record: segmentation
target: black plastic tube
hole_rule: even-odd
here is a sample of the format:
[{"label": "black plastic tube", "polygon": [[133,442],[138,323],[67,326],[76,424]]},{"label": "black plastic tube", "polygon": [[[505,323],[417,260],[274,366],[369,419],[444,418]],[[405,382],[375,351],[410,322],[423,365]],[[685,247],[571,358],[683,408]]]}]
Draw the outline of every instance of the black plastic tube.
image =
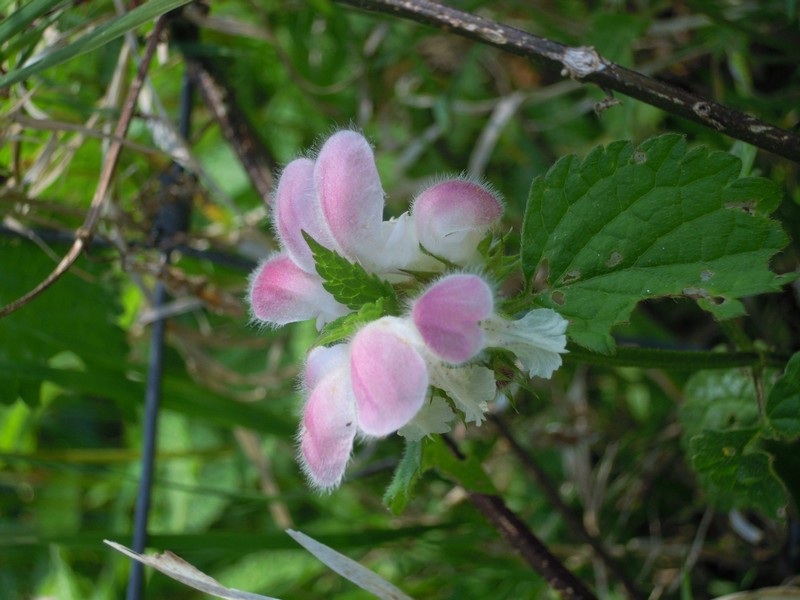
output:
[{"label": "black plastic tube", "polygon": [[[147,542],[147,533],[155,460],[158,418],[163,370],[163,356],[166,319],[157,319],[152,326],[144,412],[144,427],[141,462],[142,465],[134,517],[134,528],[132,548],[135,552],[143,553]],[[127,592],[127,600],[138,600],[142,599],[143,583],[143,564],[133,560],[129,578]],[[157,310],[166,300],[166,290],[162,282],[157,282],[153,295],[153,307]]]},{"label": "black plastic tube", "polygon": [[[140,479],[134,516],[134,528],[132,548],[136,553],[143,553],[147,543],[147,535],[157,443],[158,417],[160,405],[163,371],[166,319],[160,318],[153,322],[151,338],[146,391]],[[164,248],[163,260],[165,265],[169,263],[174,236],[188,229],[191,206],[191,194],[180,194],[174,201],[162,201],[157,213],[153,242],[159,247]],[[184,139],[188,138],[190,127],[190,115],[193,98],[193,85],[187,73],[183,77],[180,102],[180,111],[178,129]],[[142,563],[133,560],[128,582],[126,600],[141,600],[144,586],[144,571]],[[157,311],[168,300],[165,286],[159,280],[154,287],[152,302],[153,309]],[[183,169],[176,162],[162,179],[164,191],[181,178]]]}]

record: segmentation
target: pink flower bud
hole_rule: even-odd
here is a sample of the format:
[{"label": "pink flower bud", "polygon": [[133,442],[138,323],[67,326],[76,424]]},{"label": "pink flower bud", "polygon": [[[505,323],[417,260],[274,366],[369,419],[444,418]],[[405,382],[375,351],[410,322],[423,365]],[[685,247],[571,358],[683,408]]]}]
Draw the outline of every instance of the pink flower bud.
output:
[{"label": "pink flower bud", "polygon": [[351,344],[351,379],[358,410],[359,427],[365,434],[379,437],[388,435],[408,423],[421,408],[427,395],[428,383],[428,374],[425,361],[416,348],[413,330],[407,322],[397,317],[384,317],[368,324],[356,334]]},{"label": "pink flower bud", "polygon": [[296,265],[287,254],[280,253],[274,256],[260,265],[251,275],[249,292],[248,296],[252,314],[258,320],[274,326],[315,318],[320,322],[327,322],[347,313],[348,309],[339,303],[324,289],[320,278],[305,272]]},{"label": "pink flower bud", "polygon": [[439,357],[446,361],[457,364],[471,359],[483,349],[484,335],[479,323],[493,313],[493,293],[488,284],[479,276],[468,274],[454,274],[446,276],[435,283],[414,303],[412,310],[412,319],[427,346]]},{"label": "pink flower bud", "polygon": [[384,195],[371,147],[365,138],[357,132],[345,130],[336,133],[325,142],[314,165],[313,181],[326,223],[333,237],[346,254],[353,258],[369,261],[373,253],[382,246],[381,233],[383,215]]},{"label": "pink flower bud", "polygon": [[338,486],[343,476],[352,451],[353,443],[357,429],[356,405],[353,397],[349,379],[349,370],[346,363],[342,367],[332,370],[323,377],[314,388],[304,408],[300,437],[300,457],[302,466],[314,487],[326,490]]},{"label": "pink flower bud", "polygon": [[306,158],[300,158],[289,163],[280,176],[274,202],[274,217],[278,234],[282,245],[295,263],[308,273],[316,273],[314,260],[310,249],[302,235],[303,230],[316,241],[324,246],[334,250],[338,249],[325,223],[319,203],[315,194],[313,182],[314,162]]},{"label": "pink flower bud", "polygon": [[461,179],[453,179],[438,183],[422,192],[415,200],[412,211],[420,244],[429,252],[456,264],[465,265],[475,257],[477,245],[503,213],[501,202],[484,187],[472,181]]}]

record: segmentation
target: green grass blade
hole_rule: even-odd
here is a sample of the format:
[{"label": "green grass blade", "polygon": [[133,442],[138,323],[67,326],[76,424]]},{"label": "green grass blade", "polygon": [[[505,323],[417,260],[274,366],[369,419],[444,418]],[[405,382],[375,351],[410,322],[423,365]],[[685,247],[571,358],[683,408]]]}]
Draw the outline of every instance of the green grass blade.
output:
[{"label": "green grass blade", "polygon": [[123,35],[127,32],[167,12],[188,3],[191,0],[152,0],[122,16],[113,19],[96,28],[91,32],[63,48],[46,55],[40,60],[23,68],[12,71],[0,78],[0,88],[22,81],[43,70],[61,64],[98,48]]},{"label": "green grass blade", "polygon": [[12,13],[4,20],[0,24],[0,46],[12,37],[29,26],[35,20],[48,12],[57,8],[61,5],[66,4],[65,0],[33,0]]}]

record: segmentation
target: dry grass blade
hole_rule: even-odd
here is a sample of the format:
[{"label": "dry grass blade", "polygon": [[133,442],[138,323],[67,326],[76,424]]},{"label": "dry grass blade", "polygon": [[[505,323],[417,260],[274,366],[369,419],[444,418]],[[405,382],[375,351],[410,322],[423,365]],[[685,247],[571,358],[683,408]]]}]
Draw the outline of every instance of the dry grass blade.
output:
[{"label": "dry grass blade", "polygon": [[318,542],[301,532],[288,529],[285,531],[296,541],[317,558],[334,571],[365,590],[384,600],[413,600],[399,589],[376,574],[355,561]]},{"label": "dry grass blade", "polygon": [[213,596],[227,600],[278,600],[273,598],[225,587],[217,581],[169,551],[153,555],[143,555],[133,551],[122,545],[108,540],[103,540],[106,544],[129,557],[155,569],[164,574],[192,588]]}]

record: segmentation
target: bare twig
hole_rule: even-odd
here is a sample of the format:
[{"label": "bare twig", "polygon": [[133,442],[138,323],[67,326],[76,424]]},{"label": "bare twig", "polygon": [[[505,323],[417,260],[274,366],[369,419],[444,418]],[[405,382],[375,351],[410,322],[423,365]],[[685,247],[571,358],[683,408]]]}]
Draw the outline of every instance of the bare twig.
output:
[{"label": "bare twig", "polygon": [[[502,498],[495,495],[467,491],[473,504],[511,546],[517,550],[527,563],[542,576],[553,589],[560,593],[565,600],[597,600],[595,596],[580,579],[570,572],[558,558],[554,556],[517,515],[507,507]],[[452,440],[447,436],[442,436],[449,449],[458,458],[463,460],[464,456]]]},{"label": "bare twig", "polygon": [[744,113],[716,103],[606,60],[591,47],[570,47],[473,14],[468,13],[428,0],[337,0],[342,3],[371,11],[386,13],[433,26],[501,49],[508,52],[533,59],[579,81],[597,84],[603,89],[619,92],[758,147],[800,163],[800,135],[774,126]]},{"label": "bare twig", "polygon": [[111,181],[118,162],[122,147],[121,140],[125,137],[134,113],[138,95],[142,87],[146,73],[156,49],[159,38],[164,25],[164,16],[157,20],[152,31],[141,63],[124,103],[121,114],[112,138],[95,193],[83,224],[77,231],[75,241],[68,252],[54,270],[32,290],[15,301],[0,309],[0,317],[10,314],[28,303],[55,283],[76,261],[91,240],[96,225],[100,217]]},{"label": "bare twig", "polygon": [[489,418],[502,436],[509,444],[512,450],[524,467],[532,476],[552,506],[557,509],[574,535],[589,545],[613,575],[627,590],[629,597],[634,599],[643,598],[643,596],[626,572],[622,569],[606,550],[601,541],[589,534],[582,521],[564,502],[547,474],[531,454],[520,445],[504,421],[498,416],[490,413]]},{"label": "bare twig", "polygon": [[205,104],[219,125],[223,135],[239,158],[254,186],[261,196],[266,201],[272,193],[273,179],[272,174],[276,167],[276,163],[254,132],[253,128],[237,105],[233,91],[225,86],[210,68],[208,63],[192,57],[186,56],[188,71],[195,87],[199,90]]}]

